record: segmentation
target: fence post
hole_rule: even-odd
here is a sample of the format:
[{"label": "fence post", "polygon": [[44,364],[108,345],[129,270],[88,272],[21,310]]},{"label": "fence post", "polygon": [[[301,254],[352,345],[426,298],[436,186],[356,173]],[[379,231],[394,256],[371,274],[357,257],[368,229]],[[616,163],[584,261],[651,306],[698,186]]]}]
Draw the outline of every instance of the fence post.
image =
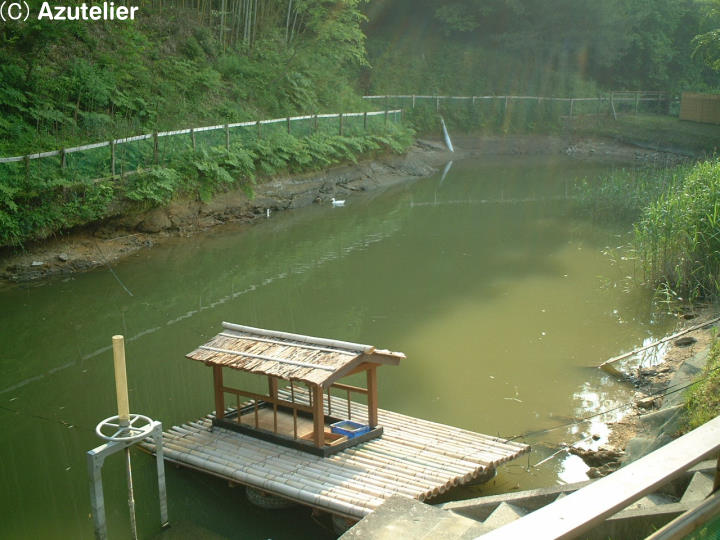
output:
[{"label": "fence post", "polygon": [[415,107],[415,104],[416,96],[414,95],[412,95],[412,109],[416,108]]},{"label": "fence post", "polygon": [[508,103],[508,96],[505,96],[504,113],[506,115],[507,115]]},{"label": "fence post", "polygon": [[636,91],[635,96],[635,112],[636,116],[638,114],[639,102],[639,91]]},{"label": "fence post", "polygon": [[388,121],[388,109],[385,109],[384,118],[384,123],[385,127],[387,127]]},{"label": "fence post", "polygon": [[614,92],[611,92],[610,99],[610,103],[611,109],[613,116],[614,120],[617,120],[617,116],[616,111],[614,105]]},{"label": "fence post", "polygon": [[286,120],[287,124],[287,133],[290,134],[291,132],[291,118],[289,115]]},{"label": "fence post", "polygon": [[26,177],[26,181],[29,177],[30,161],[29,155],[25,155],[24,158],[25,167]]},{"label": "fence post", "polygon": [[570,100],[570,111],[569,113],[571,119],[573,116],[574,103],[574,99],[572,97]]},{"label": "fence post", "polygon": [[314,132],[317,133],[318,129],[318,117],[317,112],[314,116]]},{"label": "fence post", "polygon": [[342,136],[343,136],[343,112],[339,113],[339,135]]},{"label": "fence post", "polygon": [[229,155],[230,144],[230,141],[229,124],[225,124],[225,127],[226,151]]},{"label": "fence post", "polygon": [[115,141],[111,139],[110,144],[110,155],[111,153],[110,168],[111,176],[114,177],[116,176],[116,152]]},{"label": "fence post", "polygon": [[367,112],[366,110],[363,114],[363,126],[364,130],[367,130]]},{"label": "fence post", "polygon": [[190,131],[192,144],[192,148],[194,153],[196,152],[196,137],[194,128],[191,128]]},{"label": "fence post", "polygon": [[262,135],[261,127],[261,123],[259,119],[256,123],[257,133],[257,139],[261,139]]},{"label": "fence post", "polygon": [[436,96],[436,112],[439,112],[440,104],[440,97],[438,96]]},{"label": "fence post", "polygon": [[156,166],[158,162],[158,132],[156,131],[154,132],[153,133],[153,161]]},{"label": "fence post", "polygon": [[64,148],[62,148],[60,149],[61,159],[61,169],[65,169],[66,167],[66,153]]}]

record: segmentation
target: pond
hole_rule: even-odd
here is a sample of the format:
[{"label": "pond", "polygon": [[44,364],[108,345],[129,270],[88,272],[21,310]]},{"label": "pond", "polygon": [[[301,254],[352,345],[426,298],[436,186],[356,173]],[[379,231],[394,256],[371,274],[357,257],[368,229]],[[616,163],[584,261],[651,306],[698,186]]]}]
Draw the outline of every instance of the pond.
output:
[{"label": "pond", "polygon": [[[3,538],[93,538],[84,453],[101,443],[92,430],[98,421],[116,413],[110,336],[120,333],[126,337],[131,410],[159,419],[167,426],[200,417],[213,409],[211,371],[183,356],[218,332],[223,321],[376,345],[408,354],[399,367],[383,367],[378,374],[380,407],[485,433],[510,437],[542,431],[519,439],[534,445],[533,453],[503,467],[492,483],[459,494],[468,496],[584,479],[584,465],[563,452],[534,468],[557,450],[559,443],[607,435],[604,421],[617,417],[618,411],[579,425],[568,425],[573,419],[613,409],[631,400],[633,391],[592,366],[666,332],[674,320],[655,311],[648,294],[633,284],[634,265],[625,248],[631,226],[627,223],[598,224],[574,209],[567,188],[575,178],[598,176],[610,166],[586,163],[563,156],[517,156],[462,160],[433,177],[349,197],[346,207],[334,208],[329,203],[282,213],[253,226],[231,226],[189,238],[174,239],[114,265],[115,276],[106,269],[42,283],[0,289],[0,411]],[[242,490],[196,472],[167,468],[171,528],[163,538],[332,538],[303,508],[274,514],[249,506]],[[153,458],[135,451],[133,458],[140,537],[152,537],[159,533]],[[103,470],[110,537],[128,537],[128,515],[122,458],[109,458]]]}]

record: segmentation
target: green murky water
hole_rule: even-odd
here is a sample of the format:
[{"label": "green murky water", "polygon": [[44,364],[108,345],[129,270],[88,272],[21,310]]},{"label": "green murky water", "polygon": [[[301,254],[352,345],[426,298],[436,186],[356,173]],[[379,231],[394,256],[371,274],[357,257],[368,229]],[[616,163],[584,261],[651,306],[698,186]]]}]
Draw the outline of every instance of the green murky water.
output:
[{"label": "green murky water", "polygon": [[[647,295],[627,286],[633,263],[621,259],[629,225],[600,226],[569,212],[566,183],[580,176],[597,176],[603,168],[560,157],[505,157],[456,162],[448,173],[349,199],[347,207],[318,206],[276,215],[252,228],[237,227],[173,242],[136,255],[114,266],[131,297],[106,269],[43,284],[12,287],[0,291],[0,464],[1,538],[93,538],[84,452],[100,444],[92,430],[98,421],[115,413],[110,337],[118,332],[126,335],[131,408],[172,425],[198,417],[213,409],[210,370],[182,356],[219,331],[221,320],[365,343],[405,352],[409,358],[398,367],[380,371],[380,407],[504,437],[559,426],[569,418],[611,408],[630,399],[631,391],[589,367],[666,331],[672,321],[654,317]],[[171,529],[163,538],[322,538],[329,535],[302,509],[273,514],[248,506],[243,491],[197,473],[168,468]],[[604,424],[597,422],[526,438],[537,449],[527,458],[504,467],[494,483],[474,493],[486,493],[583,479],[583,466],[562,454],[535,468],[525,468],[552,454],[556,443],[604,433]],[[153,459],[143,454],[133,454],[140,537],[159,535]],[[129,535],[123,462],[117,455],[106,462],[104,473],[110,537],[123,539]]]}]

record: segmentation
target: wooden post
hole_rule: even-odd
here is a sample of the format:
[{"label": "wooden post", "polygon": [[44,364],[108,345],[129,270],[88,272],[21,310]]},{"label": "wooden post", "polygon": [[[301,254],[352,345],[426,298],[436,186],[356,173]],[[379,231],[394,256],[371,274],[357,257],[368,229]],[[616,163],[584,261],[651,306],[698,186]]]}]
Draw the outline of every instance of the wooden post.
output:
[{"label": "wooden post", "polygon": [[261,127],[261,123],[259,119],[256,123],[257,131],[257,139],[261,139],[262,135]]},{"label": "wooden post", "polygon": [[327,389],[327,393],[328,411],[328,416],[331,416],[332,414],[331,403],[331,388],[330,385]]},{"label": "wooden post", "polygon": [[157,166],[158,160],[158,134],[156,130],[153,134],[153,161]]},{"label": "wooden post", "polygon": [[126,369],[124,339],[122,335],[114,335],[112,339],[114,366],[117,402],[118,410],[119,424],[127,426],[129,421],[129,404]]},{"label": "wooden post", "polygon": [[368,416],[368,420],[371,428],[375,428],[378,424],[378,399],[377,376],[377,370],[376,366],[372,366],[367,371],[367,388],[368,392],[367,396]]},{"label": "wooden post", "polygon": [[287,133],[290,134],[291,132],[291,119],[289,115],[287,118]]},{"label": "wooden post", "polygon": [[635,94],[635,112],[636,116],[638,114],[639,102],[639,97],[640,93],[638,90]]},{"label": "wooden post", "polygon": [[25,155],[24,158],[25,167],[26,179],[29,178],[30,164],[30,159],[28,155]]},{"label": "wooden post", "polygon": [[278,388],[278,383],[277,378],[272,376],[268,376],[268,386],[269,388],[268,393],[270,397],[273,402],[273,429],[274,433],[277,433],[277,410]]},{"label": "wooden post", "polygon": [[569,115],[571,119],[573,117],[574,99],[571,98],[570,103],[570,110]]},{"label": "wooden post", "polygon": [[229,153],[230,145],[230,141],[229,124],[225,124],[225,141],[226,149],[227,153]]},{"label": "wooden post", "polygon": [[339,135],[342,136],[343,136],[343,113],[339,113]]},{"label": "wooden post", "polygon": [[313,437],[315,446],[319,448],[323,447],[325,443],[324,430],[323,392],[321,385],[316,385],[312,387],[313,405],[313,418],[314,430]]},{"label": "wooden post", "polygon": [[[116,172],[116,152],[115,141],[111,139],[110,143],[111,159],[110,168],[111,176],[115,178]],[[63,163],[64,161],[64,151],[63,153]]]},{"label": "wooden post", "polygon": [[61,169],[65,169],[66,167],[66,153],[64,148],[63,147],[60,151],[61,155]]},{"label": "wooden post", "polygon": [[194,128],[191,128],[190,132],[191,136],[191,137],[193,152],[196,152],[196,137]]},{"label": "wooden post", "polygon": [[317,132],[318,130],[318,116],[316,113],[314,116],[314,132]]},{"label": "wooden post", "polygon": [[364,112],[363,117],[363,126],[364,130],[367,130],[367,112]]},{"label": "wooden post", "polygon": [[717,460],[715,477],[714,478],[713,493],[719,492],[717,491],[720,490],[720,455],[719,455]]},{"label": "wooden post", "polygon": [[439,112],[440,104],[440,97],[438,96],[436,96],[436,112]]},{"label": "wooden post", "polygon": [[[219,419],[223,419],[224,417],[225,406],[223,386],[223,381],[222,366],[214,365],[213,368],[213,372],[215,400],[216,418]],[[240,417],[240,410],[238,406],[238,420]]]},{"label": "wooden post", "polygon": [[416,108],[415,107],[416,96],[414,95],[412,95],[412,109]]},{"label": "wooden post", "polygon": [[386,109],[384,115],[384,125],[387,126],[388,122],[388,109]]}]

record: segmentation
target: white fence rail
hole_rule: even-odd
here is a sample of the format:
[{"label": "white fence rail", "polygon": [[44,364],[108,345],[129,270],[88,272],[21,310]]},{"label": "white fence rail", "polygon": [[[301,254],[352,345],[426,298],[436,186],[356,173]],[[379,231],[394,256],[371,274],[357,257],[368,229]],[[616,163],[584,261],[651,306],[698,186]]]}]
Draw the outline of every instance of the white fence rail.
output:
[{"label": "white fence rail", "polygon": [[0,157],[0,163],[6,163],[19,162],[57,156],[105,147],[111,147],[114,155],[114,146],[127,143],[151,139],[188,134],[192,136],[196,133],[218,130],[225,130],[227,135],[229,129],[241,127],[255,127],[259,129],[261,125],[273,124],[282,122],[286,122],[289,130],[292,122],[296,121],[339,118],[339,130],[342,135],[343,123],[343,118],[356,117],[364,117],[366,127],[366,118],[384,114],[386,121],[390,114],[396,115],[401,113],[401,109],[365,112],[320,114],[261,120],[184,129],[172,131],[157,132],[99,142],[81,146],[18,156],[6,157]]}]

